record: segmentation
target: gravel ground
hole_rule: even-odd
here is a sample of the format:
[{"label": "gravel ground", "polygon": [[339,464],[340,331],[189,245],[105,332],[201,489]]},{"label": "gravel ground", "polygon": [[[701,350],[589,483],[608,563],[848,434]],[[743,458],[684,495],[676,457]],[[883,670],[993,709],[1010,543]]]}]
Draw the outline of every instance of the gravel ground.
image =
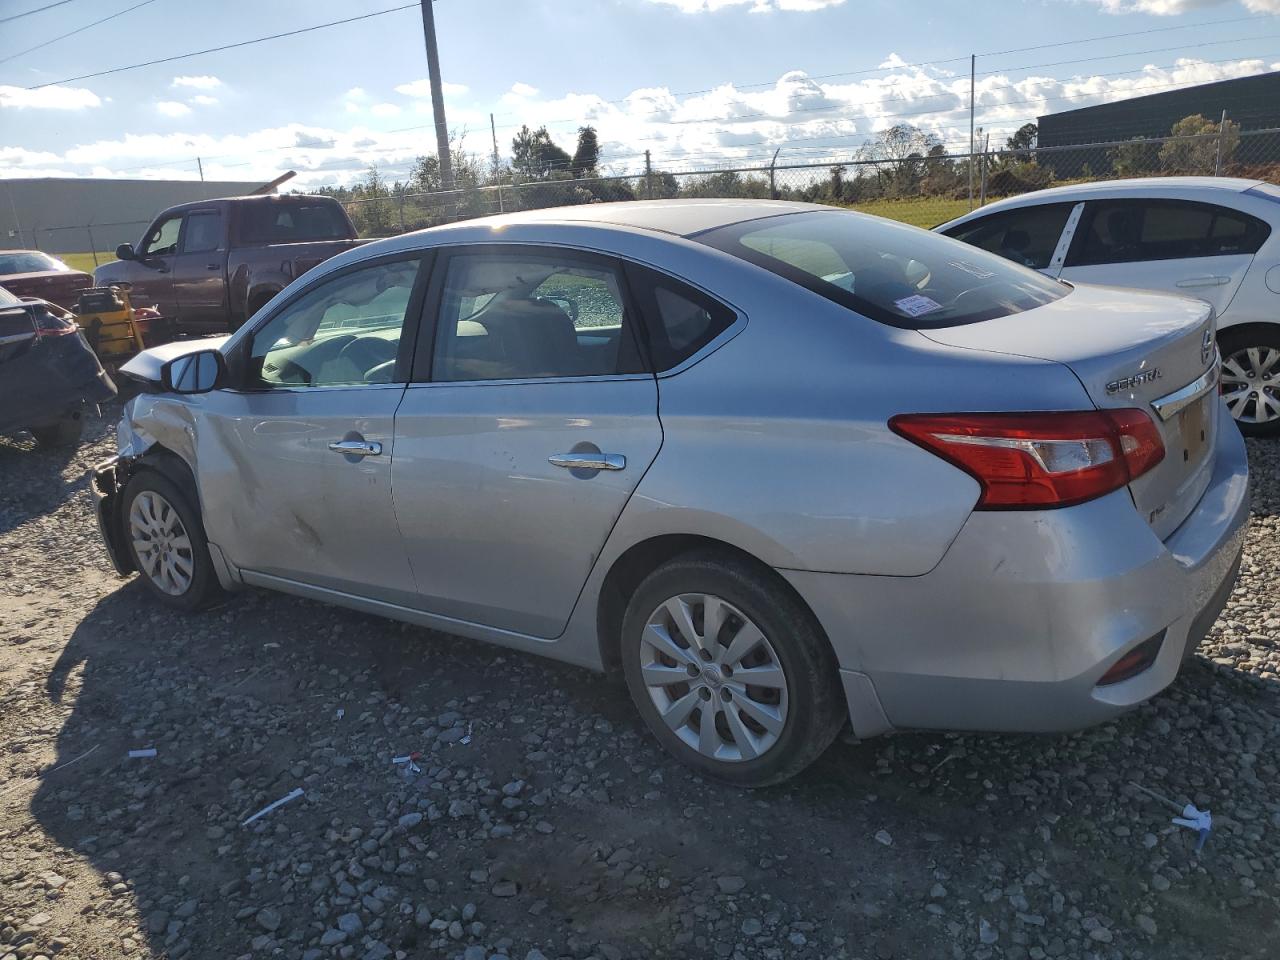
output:
[{"label": "gravel ground", "polygon": [[[1274,957],[1280,940],[1280,798],[1275,791],[1280,730],[1279,444],[1253,443],[1254,513],[1241,582],[1209,639],[1167,694],[1117,722],[1073,736],[1031,737],[912,734],[836,746],[800,780],[754,794],[704,782],[666,758],[646,736],[622,688],[584,671],[285,596],[246,592],[199,616],[177,617],[149,602],[139,583],[115,578],[100,548],[84,472],[113,449],[113,409],[73,455],[40,452],[20,439],[0,443],[0,960],[34,957],[528,958],[585,957],[1113,958]],[[1130,787],[1130,781],[1213,812],[1214,833],[1199,857],[1191,834],[1170,824],[1171,811]],[[298,788],[303,795],[246,827],[248,815]],[[408,775],[390,757],[421,750],[420,773]],[[128,750],[149,747],[156,757],[129,759]]]}]

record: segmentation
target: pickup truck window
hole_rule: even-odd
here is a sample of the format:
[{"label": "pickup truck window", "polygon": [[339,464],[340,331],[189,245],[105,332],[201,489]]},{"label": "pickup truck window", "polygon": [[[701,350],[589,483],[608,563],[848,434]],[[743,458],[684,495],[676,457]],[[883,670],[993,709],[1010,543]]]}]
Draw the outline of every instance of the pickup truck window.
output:
[{"label": "pickup truck window", "polygon": [[289,203],[245,203],[241,210],[240,236],[244,243],[286,243],[346,239],[351,237],[351,231],[336,205],[328,202],[303,202]]},{"label": "pickup truck window", "polygon": [[139,251],[139,256],[160,256],[176,253],[178,240],[182,221],[182,214],[177,214],[161,221],[150,230],[144,240]]},{"label": "pickup truck window", "polygon": [[222,232],[222,216],[216,211],[199,211],[188,214],[182,250],[187,253],[213,251],[219,249]]}]

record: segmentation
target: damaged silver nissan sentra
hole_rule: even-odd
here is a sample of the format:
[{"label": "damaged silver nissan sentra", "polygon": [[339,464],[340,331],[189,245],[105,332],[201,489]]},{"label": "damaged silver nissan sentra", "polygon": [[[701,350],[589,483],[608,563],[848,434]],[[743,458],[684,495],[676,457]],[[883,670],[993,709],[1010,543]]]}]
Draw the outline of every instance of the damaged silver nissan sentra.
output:
[{"label": "damaged silver nissan sentra", "polygon": [[1105,720],[1167,687],[1218,615],[1236,578],[1249,502],[1245,445],[1218,397],[1212,308],[1194,299],[1061,283],[970,246],[897,223],[818,206],[754,201],[668,201],[570,207],[478,220],[380,241],[337,256],[294,282],[231,337],[149,349],[124,368],[146,390],[129,403],[119,429],[120,456],[95,471],[101,528],[119,572],[140,571],[149,591],[171,606],[194,610],[222,590],[268,587],[622,674],[643,719],[668,750],[706,774],[750,786],[780,781],[806,767],[848,722],[858,737],[909,727],[1058,732]]}]

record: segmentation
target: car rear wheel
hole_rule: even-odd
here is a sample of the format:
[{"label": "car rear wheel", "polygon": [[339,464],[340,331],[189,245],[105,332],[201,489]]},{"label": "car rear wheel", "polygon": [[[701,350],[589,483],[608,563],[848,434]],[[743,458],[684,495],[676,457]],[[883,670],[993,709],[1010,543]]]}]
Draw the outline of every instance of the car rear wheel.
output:
[{"label": "car rear wheel", "polygon": [[184,610],[195,610],[213,600],[220,592],[200,517],[187,494],[166,477],[152,470],[144,470],[133,477],[125,487],[122,503],[122,520],[129,551],[143,582],[154,596],[166,604]]},{"label": "car rear wheel", "polygon": [[730,556],[692,554],[664,564],[645,579],[631,597],[624,620],[622,644],[624,671],[631,696],[650,730],[671,754],[705,775],[742,786],[757,787],[781,782],[801,772],[829,746],[844,722],[846,712],[834,654],[812,615],[773,574]]},{"label": "car rear wheel", "polygon": [[1280,328],[1250,327],[1223,331],[1219,337],[1219,347],[1222,357],[1221,392],[1226,405],[1243,433],[1252,436],[1272,436],[1280,434]]},{"label": "car rear wheel", "polygon": [[54,423],[31,427],[30,431],[40,447],[64,447],[78,444],[82,435],[83,420],[79,410],[69,411]]}]

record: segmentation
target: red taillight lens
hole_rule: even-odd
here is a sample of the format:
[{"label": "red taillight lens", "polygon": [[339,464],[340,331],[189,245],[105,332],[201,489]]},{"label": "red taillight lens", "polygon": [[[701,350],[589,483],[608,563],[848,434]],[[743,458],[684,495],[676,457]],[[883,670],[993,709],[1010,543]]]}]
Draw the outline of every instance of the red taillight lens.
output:
[{"label": "red taillight lens", "polygon": [[1165,630],[1143,642],[1116,661],[1097,682],[1096,686],[1104,686],[1128,680],[1149,668],[1153,665],[1159,654],[1165,635]]},{"label": "red taillight lens", "polygon": [[1118,489],[1158,464],[1165,453],[1156,425],[1146,413],[1137,409],[1070,412],[988,413],[900,415],[888,421],[893,431],[970,473],[983,487],[976,509],[1031,509],[1061,507],[1084,502]]},{"label": "red taillight lens", "polygon": [[37,336],[46,337],[70,335],[76,332],[78,328],[75,322],[55,314],[47,309],[38,307],[33,312],[36,331]]}]

